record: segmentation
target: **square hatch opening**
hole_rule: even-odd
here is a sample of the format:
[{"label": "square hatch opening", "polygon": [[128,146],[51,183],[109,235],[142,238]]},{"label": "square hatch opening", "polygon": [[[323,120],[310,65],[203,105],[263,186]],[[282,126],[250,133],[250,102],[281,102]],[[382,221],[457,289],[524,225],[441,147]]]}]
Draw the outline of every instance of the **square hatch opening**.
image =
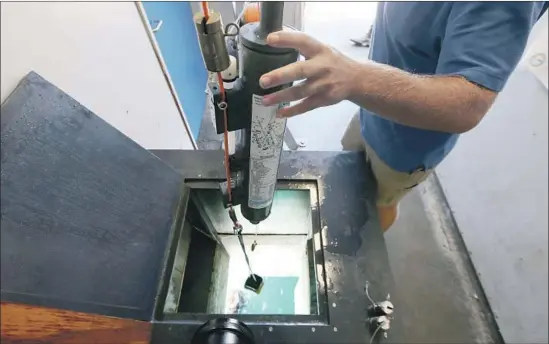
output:
[{"label": "square hatch opening", "polygon": [[325,293],[320,290],[323,263],[318,215],[318,197],[315,183],[277,185],[270,217],[258,225],[253,225],[241,215],[240,206],[234,207],[242,227],[243,241],[249,258],[252,271],[264,279],[264,285],[259,295],[244,288],[244,283],[250,274],[238,237],[233,232],[232,223],[222,202],[222,194],[216,187],[216,183],[199,182],[190,185],[187,206],[182,211],[181,225],[176,229],[168,260],[167,272],[170,277],[165,279],[157,314],[161,314],[162,319],[186,319],[185,315],[213,314],[251,316],[312,316],[316,318],[324,314],[322,299]]}]

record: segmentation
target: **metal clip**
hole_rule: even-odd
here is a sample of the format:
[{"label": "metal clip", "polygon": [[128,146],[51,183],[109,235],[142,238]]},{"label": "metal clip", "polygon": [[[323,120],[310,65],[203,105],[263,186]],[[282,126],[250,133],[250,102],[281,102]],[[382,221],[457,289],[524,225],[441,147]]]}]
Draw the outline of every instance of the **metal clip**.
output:
[{"label": "metal clip", "polygon": [[218,104],[218,108],[223,111],[226,109],[227,109],[227,103],[223,101],[219,103]]},{"label": "metal clip", "polygon": [[151,21],[151,24],[156,24],[155,27],[151,28],[151,31],[154,33],[158,32],[160,29],[163,23],[163,20],[155,20]]},{"label": "metal clip", "polygon": [[[226,25],[225,30],[224,36],[227,37],[234,37],[238,35],[240,31],[240,30],[239,26],[235,23],[230,23]],[[235,28],[235,32],[231,33],[229,33],[230,28]]]},{"label": "metal clip", "polygon": [[370,317],[387,316],[391,316],[394,311],[394,305],[390,300],[389,302],[390,296],[388,293],[386,300],[379,302],[374,302],[369,294],[369,282],[366,282],[365,293],[368,299],[371,303],[371,306],[368,307],[368,314]]},{"label": "metal clip", "polygon": [[393,305],[390,301],[386,300],[387,301],[384,301],[377,303],[377,307],[379,311],[381,314],[389,316],[393,314],[394,310],[394,306]]},{"label": "metal clip", "polygon": [[386,316],[378,316],[380,317],[369,318],[370,329],[373,333],[370,340],[370,344],[372,344],[378,332],[381,331],[383,334],[384,338],[387,338],[387,332],[389,331],[390,327],[390,318]]},{"label": "metal clip", "polygon": [[233,223],[234,224],[236,225],[238,222],[236,215],[236,214],[232,205],[229,205],[229,216]]},{"label": "metal clip", "polygon": [[369,293],[369,288],[370,284],[367,280],[365,288],[365,293],[368,299],[371,303],[367,311],[368,315],[367,319],[369,323],[372,335],[370,343],[373,343],[373,341],[379,331],[383,332],[383,337],[387,339],[387,333],[390,328],[390,321],[392,320],[392,316],[394,312],[394,305],[390,300],[389,302],[390,296],[388,293],[386,300],[379,302],[374,302]]}]

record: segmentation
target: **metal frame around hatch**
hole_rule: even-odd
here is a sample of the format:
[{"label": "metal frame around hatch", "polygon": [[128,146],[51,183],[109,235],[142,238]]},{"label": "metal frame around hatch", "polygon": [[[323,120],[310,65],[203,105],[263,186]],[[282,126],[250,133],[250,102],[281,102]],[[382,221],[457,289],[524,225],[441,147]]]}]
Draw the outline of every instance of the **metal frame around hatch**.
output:
[{"label": "metal frame around hatch", "polygon": [[[314,219],[314,228],[321,228],[322,250],[324,261],[324,276],[318,280],[326,282],[318,289],[326,291],[327,321],[311,322],[311,316],[252,316],[253,322],[238,316],[246,322],[255,336],[257,343],[270,342],[290,343],[295,342],[333,343],[370,342],[370,333],[367,324],[367,309],[370,304],[364,290],[367,281],[370,285],[369,292],[373,299],[378,301],[385,300],[387,294],[391,294],[391,299],[398,308],[398,299],[394,292],[394,284],[390,270],[385,242],[374,210],[375,183],[361,153],[345,152],[283,152],[277,179],[289,184],[310,183],[317,186],[318,207]],[[155,155],[178,171],[187,183],[199,181],[218,182],[224,179],[223,155],[221,151],[150,150]],[[155,317],[151,343],[173,344],[190,341],[194,333],[202,323],[217,316],[189,314],[182,318],[169,320]],[[398,342],[403,340],[399,317],[392,321],[388,342]]]},{"label": "metal frame around hatch", "polygon": [[[163,265],[163,271],[158,290],[153,318],[156,321],[194,321],[205,322],[214,317],[231,317],[247,323],[279,323],[290,322],[296,324],[328,324],[328,304],[326,294],[326,286],[322,238],[321,234],[320,217],[318,209],[319,200],[316,183],[309,181],[294,182],[280,181],[277,186],[277,190],[309,190],[311,209],[312,235],[307,244],[308,253],[313,259],[309,261],[309,277],[315,279],[317,302],[317,314],[305,315],[241,315],[181,313],[173,313],[164,314],[163,309],[169,286],[173,266],[177,249],[177,244],[183,228],[183,224],[187,213],[188,204],[191,200],[191,193],[193,189],[217,189],[221,180],[190,180],[185,182],[175,218],[175,224],[170,235],[172,242],[168,245]],[[214,231],[212,221],[206,216],[203,220],[214,238],[219,242],[218,234]],[[320,238],[319,247],[315,247],[315,233]],[[199,211],[201,206],[195,203]],[[200,212],[203,216],[206,212]],[[319,266],[321,270],[318,274]]]}]

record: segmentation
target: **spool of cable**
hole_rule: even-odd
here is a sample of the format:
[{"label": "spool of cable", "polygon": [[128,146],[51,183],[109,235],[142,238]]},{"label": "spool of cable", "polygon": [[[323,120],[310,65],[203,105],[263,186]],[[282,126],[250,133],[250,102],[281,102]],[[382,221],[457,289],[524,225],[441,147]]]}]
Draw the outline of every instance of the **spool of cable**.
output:
[{"label": "spool of cable", "polygon": [[200,327],[196,332],[190,344],[255,344],[253,334],[249,328],[243,323],[235,319],[225,318],[220,318],[216,319],[212,319]]},{"label": "spool of cable", "polygon": [[230,89],[238,77],[237,59],[233,56],[230,56],[230,64],[228,68],[222,72],[221,73],[224,84],[226,89]]}]

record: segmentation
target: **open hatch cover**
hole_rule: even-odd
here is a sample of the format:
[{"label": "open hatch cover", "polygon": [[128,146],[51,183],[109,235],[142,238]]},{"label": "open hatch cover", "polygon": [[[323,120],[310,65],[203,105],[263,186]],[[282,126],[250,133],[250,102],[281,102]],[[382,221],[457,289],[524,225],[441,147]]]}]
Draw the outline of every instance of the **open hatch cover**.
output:
[{"label": "open hatch cover", "polygon": [[2,105],[1,114],[1,294],[2,300],[140,320],[151,320],[165,252],[168,243],[182,185],[182,177],[173,169],[34,72],[30,72]]}]

